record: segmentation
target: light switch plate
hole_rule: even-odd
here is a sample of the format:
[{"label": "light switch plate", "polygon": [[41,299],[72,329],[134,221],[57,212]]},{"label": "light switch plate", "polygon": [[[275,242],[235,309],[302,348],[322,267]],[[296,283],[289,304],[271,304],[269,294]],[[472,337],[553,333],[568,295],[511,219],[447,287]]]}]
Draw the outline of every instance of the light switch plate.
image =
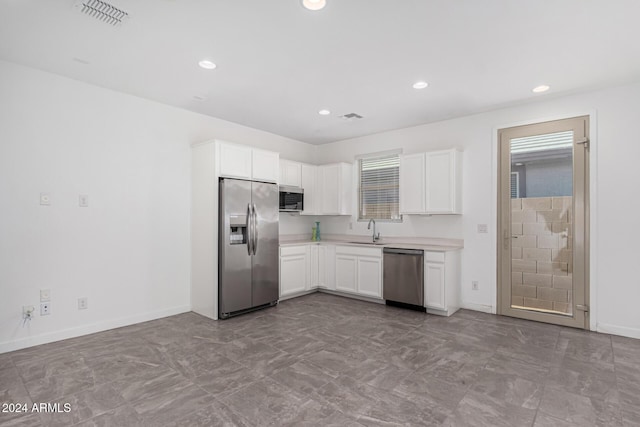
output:
[{"label": "light switch plate", "polygon": [[89,205],[88,195],[79,195],[79,207],[88,207]]},{"label": "light switch plate", "polygon": [[40,193],[40,205],[47,206],[51,205],[51,198],[49,194],[47,193]]},{"label": "light switch plate", "polygon": [[40,291],[40,302],[49,302],[51,299],[51,294],[49,289],[43,289],[41,290]]},{"label": "light switch plate", "polygon": [[488,225],[486,224],[478,224],[477,227],[477,232],[483,234],[489,233],[488,232]]}]

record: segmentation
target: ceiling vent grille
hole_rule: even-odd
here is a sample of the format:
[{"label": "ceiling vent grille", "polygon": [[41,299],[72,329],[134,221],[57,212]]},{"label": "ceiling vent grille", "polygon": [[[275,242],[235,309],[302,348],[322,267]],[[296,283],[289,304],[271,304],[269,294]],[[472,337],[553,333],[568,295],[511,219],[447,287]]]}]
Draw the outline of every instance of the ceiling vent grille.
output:
[{"label": "ceiling vent grille", "polygon": [[113,26],[117,26],[122,24],[127,19],[129,15],[128,13],[116,7],[111,4],[101,0],[79,0],[74,5],[80,12]]},{"label": "ceiling vent grille", "polygon": [[351,121],[354,120],[358,120],[363,118],[364,117],[356,113],[349,113],[339,117],[343,118],[342,119]]}]

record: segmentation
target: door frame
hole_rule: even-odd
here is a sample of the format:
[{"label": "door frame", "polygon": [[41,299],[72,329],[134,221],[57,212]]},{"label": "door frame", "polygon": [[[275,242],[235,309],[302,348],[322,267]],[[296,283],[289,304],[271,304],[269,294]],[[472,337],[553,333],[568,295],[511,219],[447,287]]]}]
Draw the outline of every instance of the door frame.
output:
[{"label": "door frame", "polygon": [[588,205],[588,242],[589,248],[588,257],[584,260],[588,267],[587,278],[588,284],[585,290],[589,296],[589,310],[588,323],[584,329],[597,330],[598,320],[597,312],[598,302],[598,283],[597,279],[598,273],[596,258],[598,244],[597,233],[597,209],[590,208],[597,206],[597,198],[598,192],[597,181],[598,171],[597,162],[598,158],[597,153],[598,142],[597,137],[597,110],[578,110],[572,112],[504,123],[492,126],[492,141],[491,154],[492,172],[491,215],[496,226],[495,239],[492,239],[491,244],[495,258],[495,268],[492,272],[495,286],[491,288],[492,294],[492,307],[486,307],[485,311],[498,314],[500,293],[498,288],[500,275],[498,259],[498,255],[502,242],[502,238],[499,234],[499,160],[499,131],[503,129],[552,121],[567,119],[584,116],[588,116],[589,154],[588,161],[585,166],[588,170],[588,186],[589,190]]}]

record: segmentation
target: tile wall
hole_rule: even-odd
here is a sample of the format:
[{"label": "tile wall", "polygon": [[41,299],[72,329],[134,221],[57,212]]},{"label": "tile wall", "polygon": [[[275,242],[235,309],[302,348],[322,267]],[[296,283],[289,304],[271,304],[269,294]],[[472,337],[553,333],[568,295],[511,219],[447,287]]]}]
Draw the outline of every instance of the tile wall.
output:
[{"label": "tile wall", "polygon": [[512,198],[512,306],[549,310],[571,314],[572,288],[572,197]]}]

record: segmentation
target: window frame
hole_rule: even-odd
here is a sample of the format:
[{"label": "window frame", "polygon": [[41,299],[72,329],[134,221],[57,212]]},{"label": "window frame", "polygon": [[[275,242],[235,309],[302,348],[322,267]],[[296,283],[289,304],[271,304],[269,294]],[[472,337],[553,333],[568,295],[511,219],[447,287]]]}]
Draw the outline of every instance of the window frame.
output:
[{"label": "window frame", "polygon": [[[356,222],[364,222],[368,223],[372,218],[361,218],[362,208],[362,167],[363,161],[396,157],[398,160],[398,174],[400,167],[400,157],[402,153],[400,150],[387,151],[389,152],[373,153],[356,157],[357,171],[357,211]],[[399,218],[395,219],[388,218],[373,218],[374,221],[378,223],[403,223],[403,214],[398,213]],[[400,189],[399,178],[398,180],[397,190],[398,194],[398,211],[399,213],[399,197]]]}]

